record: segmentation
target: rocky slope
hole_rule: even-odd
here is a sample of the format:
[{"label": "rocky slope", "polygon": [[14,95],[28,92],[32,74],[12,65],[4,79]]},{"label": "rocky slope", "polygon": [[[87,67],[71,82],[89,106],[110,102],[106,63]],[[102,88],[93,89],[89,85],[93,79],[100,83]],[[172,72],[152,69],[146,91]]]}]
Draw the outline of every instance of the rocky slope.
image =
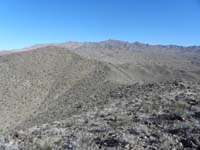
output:
[{"label": "rocky slope", "polygon": [[79,82],[83,79],[89,76],[100,66],[102,66],[98,62],[81,58],[81,57],[66,50],[66,49],[54,47],[46,47],[46,48],[30,51],[5,55],[0,58],[0,101],[0,114],[1,112],[0,121],[0,128],[8,128],[11,126],[16,125],[25,119],[36,113],[40,112],[39,109],[41,105],[48,105],[52,103],[45,103],[45,101],[52,101],[70,89]]},{"label": "rocky slope", "polygon": [[[187,82],[175,81],[167,82],[143,84],[137,84],[126,86],[118,86],[108,92],[106,96],[106,102],[99,103],[91,109],[87,109],[82,113],[74,114],[64,120],[56,121],[50,123],[46,123],[23,130],[17,130],[3,138],[1,138],[1,144],[0,148],[19,149],[30,150],[28,149],[38,150],[51,149],[55,150],[62,149],[68,150],[85,149],[101,149],[120,150],[125,149],[129,150],[133,149],[162,149],[166,150],[177,149],[200,149],[200,92],[200,83],[196,83],[192,84]],[[77,110],[87,106],[80,105],[76,108]]]},{"label": "rocky slope", "polygon": [[11,52],[0,56],[0,149],[32,150],[33,149],[81,149],[151,149],[196,149],[200,148],[200,129],[199,125],[200,99],[200,68],[199,64],[200,56],[199,47],[189,47],[150,45],[139,43],[131,43],[120,41],[107,40],[109,41],[85,43],[71,42],[60,44],[39,45],[24,49],[17,52]]}]

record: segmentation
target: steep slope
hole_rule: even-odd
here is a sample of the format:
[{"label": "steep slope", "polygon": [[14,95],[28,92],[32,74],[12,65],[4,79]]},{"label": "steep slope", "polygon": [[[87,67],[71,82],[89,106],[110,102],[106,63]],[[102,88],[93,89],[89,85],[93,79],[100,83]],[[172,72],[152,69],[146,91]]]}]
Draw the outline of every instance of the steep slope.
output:
[{"label": "steep slope", "polygon": [[[0,57],[0,114],[1,112],[0,121],[0,128],[12,127],[17,125],[21,122],[37,112],[38,114],[41,109],[39,109],[41,105],[53,105],[54,101],[61,95],[70,89],[79,82],[97,70],[102,64],[95,61],[91,60],[84,59],[77,55],[70,52],[65,49],[57,47],[46,47],[24,52],[11,54]],[[44,103],[47,99],[50,103]]]}]

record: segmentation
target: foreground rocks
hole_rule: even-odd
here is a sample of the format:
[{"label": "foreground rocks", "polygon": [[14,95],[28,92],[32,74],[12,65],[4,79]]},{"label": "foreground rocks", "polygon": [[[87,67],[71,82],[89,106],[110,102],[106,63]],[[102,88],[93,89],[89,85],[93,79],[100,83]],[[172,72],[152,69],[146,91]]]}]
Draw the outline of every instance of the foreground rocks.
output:
[{"label": "foreground rocks", "polygon": [[1,134],[0,143],[0,150],[78,150],[97,149],[120,150],[149,149],[153,150],[160,149],[166,150],[187,149],[200,149],[200,83],[191,83],[179,81],[167,82],[168,81],[160,83],[138,84],[126,86],[119,86],[109,91],[106,104],[101,103],[92,109],[78,114],[77,114],[65,119],[38,125],[30,128],[25,128],[17,129]]}]

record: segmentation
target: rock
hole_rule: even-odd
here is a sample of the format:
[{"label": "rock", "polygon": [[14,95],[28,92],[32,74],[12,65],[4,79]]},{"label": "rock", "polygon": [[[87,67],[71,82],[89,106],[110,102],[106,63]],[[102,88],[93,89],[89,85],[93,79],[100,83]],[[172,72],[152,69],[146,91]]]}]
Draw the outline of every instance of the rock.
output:
[{"label": "rock", "polygon": [[188,129],[189,128],[178,128],[174,129],[168,129],[167,132],[171,134],[178,135],[178,134],[183,135],[185,135]]},{"label": "rock", "polygon": [[119,147],[119,146],[123,148],[125,148],[125,147],[127,144],[127,142],[118,140],[119,139],[111,138],[110,137],[105,139],[98,138],[94,139],[95,143],[100,146],[105,147]]},{"label": "rock", "polygon": [[183,121],[184,120],[180,115],[176,114],[161,114],[157,116],[158,119],[162,121]]},{"label": "rock", "polygon": [[185,148],[195,148],[195,147],[191,140],[189,139],[181,139],[180,141],[183,145]]},{"label": "rock", "polygon": [[200,112],[196,112],[191,116],[193,117],[200,120]]}]

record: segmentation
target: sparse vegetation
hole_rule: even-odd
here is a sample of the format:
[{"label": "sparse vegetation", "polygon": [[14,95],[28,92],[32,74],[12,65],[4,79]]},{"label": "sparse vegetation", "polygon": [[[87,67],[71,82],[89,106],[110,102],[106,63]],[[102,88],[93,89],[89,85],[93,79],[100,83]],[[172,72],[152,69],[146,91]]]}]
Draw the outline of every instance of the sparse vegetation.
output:
[{"label": "sparse vegetation", "polygon": [[[200,67],[185,61],[191,57],[181,53],[180,57],[175,57],[183,48],[186,52],[189,49],[182,47],[175,47],[155,46],[122,42],[110,40],[105,42],[95,43],[80,43],[72,48],[67,44],[60,46],[56,46],[40,47],[36,49],[24,52],[5,55],[0,57],[0,123],[0,132],[4,133],[6,128],[10,131],[0,136],[0,146],[10,149],[21,150],[54,150],[75,149],[79,150],[90,149],[94,150],[103,149],[128,150],[136,148],[139,149],[167,149],[198,149],[200,146],[199,133],[200,129],[199,124],[200,83],[195,81],[200,80],[200,75],[196,74]],[[62,47],[68,47],[68,50]],[[183,80],[178,81],[177,78]]]},{"label": "sparse vegetation", "polygon": [[5,131],[3,130],[5,129],[0,128],[0,135],[3,135]]},{"label": "sparse vegetation", "polygon": [[[174,109],[174,111],[179,114],[184,115],[186,111],[186,104],[182,103],[176,103],[174,106],[175,111]],[[173,110],[173,105],[172,108]]]},{"label": "sparse vegetation", "polygon": [[44,144],[40,146],[40,150],[52,150],[52,149],[49,143],[45,142]]}]

